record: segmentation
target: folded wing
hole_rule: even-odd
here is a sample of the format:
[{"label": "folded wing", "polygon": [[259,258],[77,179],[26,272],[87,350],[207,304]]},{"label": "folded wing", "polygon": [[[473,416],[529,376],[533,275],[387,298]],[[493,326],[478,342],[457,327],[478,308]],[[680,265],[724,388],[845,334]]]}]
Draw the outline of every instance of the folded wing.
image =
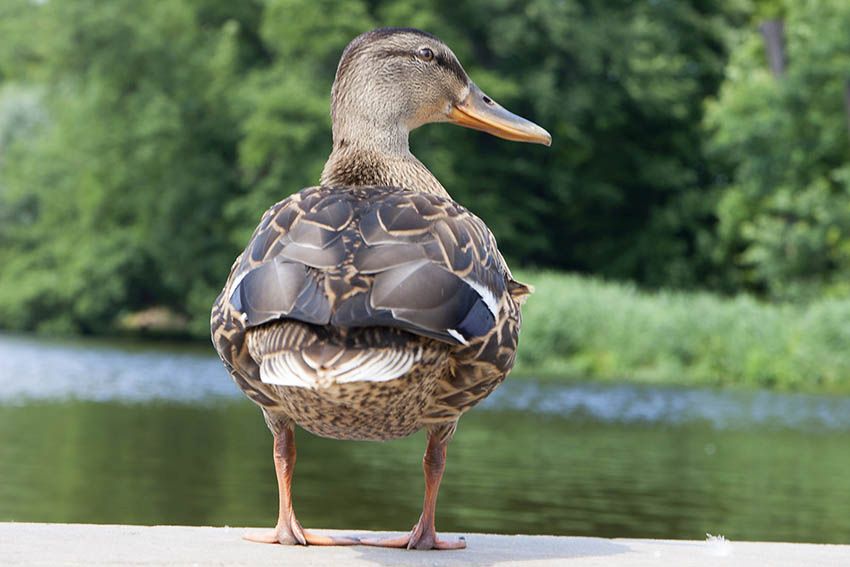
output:
[{"label": "folded wing", "polygon": [[343,188],[316,187],[306,189],[273,207],[267,213],[231,276],[230,303],[241,314],[247,329],[281,318],[339,327],[391,326],[453,344],[464,343],[489,332],[495,325],[511,279],[493,237],[483,222],[458,204],[442,197],[385,187],[347,189]]}]

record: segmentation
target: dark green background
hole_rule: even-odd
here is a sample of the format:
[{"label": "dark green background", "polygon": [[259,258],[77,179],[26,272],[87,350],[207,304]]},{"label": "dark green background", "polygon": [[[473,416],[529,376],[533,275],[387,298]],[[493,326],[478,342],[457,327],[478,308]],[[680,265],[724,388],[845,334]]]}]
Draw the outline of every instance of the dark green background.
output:
[{"label": "dark green background", "polygon": [[[0,12],[0,327],[60,332],[107,332],[123,314],[158,305],[188,317],[190,333],[206,336],[208,308],[258,218],[269,205],[316,180],[330,147],[329,92],[340,50],[357,34],[380,25],[413,25],[439,34],[456,52],[474,80],[507,107],[540,123],[554,135],[552,148],[510,143],[447,125],[428,126],[413,134],[412,147],[455,197],[489,222],[512,265],[549,267],[635,281],[644,286],[755,293],[765,298],[800,301],[819,295],[846,297],[850,255],[850,173],[844,91],[850,72],[850,4],[842,0],[812,2],[725,0],[541,0],[361,1],[290,0],[62,1],[4,0]],[[780,80],[769,73],[757,24],[769,17],[784,18],[789,66]]]}]

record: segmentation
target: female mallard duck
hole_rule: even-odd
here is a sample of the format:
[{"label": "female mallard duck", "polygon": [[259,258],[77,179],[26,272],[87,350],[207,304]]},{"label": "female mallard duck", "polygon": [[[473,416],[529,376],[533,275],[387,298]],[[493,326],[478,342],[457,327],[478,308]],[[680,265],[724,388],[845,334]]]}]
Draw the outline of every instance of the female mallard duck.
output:
[{"label": "female mallard duck", "polygon": [[[425,549],[463,548],[465,542],[438,540],[434,522],[437,494],[445,464],[446,448],[461,415],[484,398],[502,382],[514,363],[520,320],[519,304],[531,290],[513,279],[486,224],[454,201],[440,183],[409,151],[408,132],[429,122],[451,122],[511,140],[551,144],[548,132],[500,107],[470,80],[452,51],[434,36],[414,29],[387,28],[372,31],[355,38],[343,52],[332,91],[333,149],[317,187],[306,188],[268,209],[213,306],[211,322],[213,343],[234,380],[261,409],[274,436],[274,458],[279,488],[279,518],[274,531],[245,537],[255,541],[290,544],[364,544]],[[429,434],[424,460],[425,494],[423,513],[411,533],[399,538],[371,540],[321,536],[303,530],[293,513],[290,486],[295,460],[294,423],[318,435],[332,438],[384,440],[406,436],[426,426]]]}]

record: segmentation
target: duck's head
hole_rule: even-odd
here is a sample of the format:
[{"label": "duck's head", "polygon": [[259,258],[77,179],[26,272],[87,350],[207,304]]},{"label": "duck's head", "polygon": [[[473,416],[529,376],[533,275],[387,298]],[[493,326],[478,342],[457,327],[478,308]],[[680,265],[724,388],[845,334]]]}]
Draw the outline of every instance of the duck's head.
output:
[{"label": "duck's head", "polygon": [[335,145],[363,142],[388,149],[401,145],[406,151],[408,131],[430,122],[448,122],[483,131],[505,139],[551,145],[551,136],[543,128],[504,109],[472,82],[451,49],[433,35],[411,28],[382,28],[359,35],[346,48],[339,63],[332,91],[332,111]]}]

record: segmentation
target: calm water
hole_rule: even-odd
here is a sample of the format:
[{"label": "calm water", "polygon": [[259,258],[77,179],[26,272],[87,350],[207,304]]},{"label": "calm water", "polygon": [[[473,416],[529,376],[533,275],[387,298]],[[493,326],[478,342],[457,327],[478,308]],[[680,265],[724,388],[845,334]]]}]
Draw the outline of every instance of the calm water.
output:
[{"label": "calm water", "polygon": [[[544,383],[516,377],[463,419],[450,451],[438,512],[439,530],[703,539],[706,532],[741,539],[850,543],[850,398],[633,386]],[[208,350],[83,342],[67,343],[0,336],[0,521],[226,525],[272,525],[276,516],[276,490],[271,459],[271,438],[257,410],[232,385],[216,358]],[[343,442],[321,439],[300,431],[295,486],[296,509],[304,526],[405,530],[416,521],[421,507],[423,434],[388,443]]]}]

